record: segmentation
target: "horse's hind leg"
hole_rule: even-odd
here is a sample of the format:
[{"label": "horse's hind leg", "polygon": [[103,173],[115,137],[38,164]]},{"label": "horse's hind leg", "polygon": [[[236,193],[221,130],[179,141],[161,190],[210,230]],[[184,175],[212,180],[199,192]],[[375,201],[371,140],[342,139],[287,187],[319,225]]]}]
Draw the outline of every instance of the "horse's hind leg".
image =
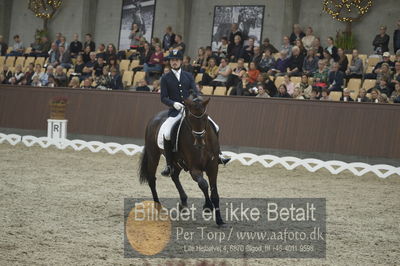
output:
[{"label": "horse's hind leg", "polygon": [[160,203],[156,189],[156,172],[158,164],[160,158],[160,154],[158,151],[157,153],[153,153],[151,157],[148,161],[148,165],[147,166],[149,176],[148,183],[150,187],[152,194],[154,202]]},{"label": "horse's hind leg", "polygon": [[175,168],[172,175],[172,179],[179,193],[181,202],[181,207],[183,208],[187,207],[187,198],[188,198],[184,190],[180,181],[179,176],[181,172],[182,169],[178,168],[175,167]]},{"label": "horse's hind leg", "polygon": [[211,200],[215,210],[216,223],[221,226],[225,224],[223,221],[220,210],[219,203],[219,196],[217,187],[217,183],[218,165],[213,166],[206,170],[206,172],[208,176],[210,185],[211,193]]}]

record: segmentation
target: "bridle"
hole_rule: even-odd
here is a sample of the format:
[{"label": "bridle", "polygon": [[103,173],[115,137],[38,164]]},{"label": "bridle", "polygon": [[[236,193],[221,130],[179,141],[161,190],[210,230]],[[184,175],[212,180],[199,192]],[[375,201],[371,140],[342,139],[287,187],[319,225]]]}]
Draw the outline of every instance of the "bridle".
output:
[{"label": "bridle", "polygon": [[[192,132],[192,133],[195,138],[204,139],[205,134],[206,132],[206,128],[203,128],[205,129],[201,131],[197,131],[193,130],[192,126],[190,125],[189,121],[186,121],[186,122],[188,126]],[[201,115],[196,115],[191,112],[189,108],[187,108],[188,114],[188,115],[193,117],[197,119],[202,119],[205,115],[206,117],[207,107]]]}]

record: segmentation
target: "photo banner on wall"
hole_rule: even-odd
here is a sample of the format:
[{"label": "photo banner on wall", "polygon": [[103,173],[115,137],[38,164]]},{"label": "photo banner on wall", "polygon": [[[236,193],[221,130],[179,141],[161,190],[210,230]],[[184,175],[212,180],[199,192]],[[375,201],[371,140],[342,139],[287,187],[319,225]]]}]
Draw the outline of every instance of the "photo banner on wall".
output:
[{"label": "photo banner on wall", "polygon": [[141,32],[148,42],[150,42],[152,37],[155,13],[156,0],[123,0],[122,5],[121,23],[120,28],[119,46],[119,50],[129,49],[131,42],[129,38],[132,28],[132,24],[137,24]]},{"label": "photo banner on wall", "polygon": [[239,28],[243,35],[245,40],[249,38],[255,38],[255,45],[260,45],[262,36],[263,23],[265,6],[258,6],[250,5],[248,6],[215,6],[214,13],[213,27],[212,34],[212,51],[218,51],[218,47],[220,46],[222,37],[227,37],[228,39],[231,31],[231,27],[233,23],[238,24]]}]

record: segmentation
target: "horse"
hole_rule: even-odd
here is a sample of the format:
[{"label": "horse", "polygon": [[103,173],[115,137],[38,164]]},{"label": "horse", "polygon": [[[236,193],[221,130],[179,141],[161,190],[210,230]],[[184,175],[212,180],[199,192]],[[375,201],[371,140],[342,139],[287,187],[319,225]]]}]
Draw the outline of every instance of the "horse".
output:
[{"label": "horse", "polygon": [[[210,98],[204,101],[199,97],[195,98],[194,100],[192,96],[184,100],[185,108],[181,110],[184,112],[179,135],[177,152],[173,153],[173,169],[171,177],[179,193],[180,199],[180,209],[187,208],[187,196],[181,184],[179,177],[182,170],[188,171],[203,193],[205,198],[205,203],[203,206],[203,210],[208,212],[215,211],[215,217],[217,225],[221,227],[226,225],[221,216],[219,205],[219,196],[217,186],[219,147],[218,137],[216,132],[206,113]],[[165,152],[157,146],[157,136],[161,126],[168,117],[168,111],[162,111],[150,120],[146,128],[144,149],[142,154],[139,171],[139,180],[141,184],[147,183],[151,190],[154,202],[160,204],[156,188],[156,172],[161,155]],[[208,177],[209,185],[203,175],[204,171]],[[208,190],[210,184],[211,199]]]}]

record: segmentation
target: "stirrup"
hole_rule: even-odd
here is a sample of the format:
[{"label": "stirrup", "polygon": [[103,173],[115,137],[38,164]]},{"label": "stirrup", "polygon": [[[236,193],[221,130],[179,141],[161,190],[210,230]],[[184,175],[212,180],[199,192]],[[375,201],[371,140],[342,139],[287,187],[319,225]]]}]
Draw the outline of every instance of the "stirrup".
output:
[{"label": "stirrup", "polygon": [[232,159],[230,158],[225,158],[222,154],[220,155],[219,156],[219,164],[225,165]]},{"label": "stirrup", "polygon": [[161,175],[167,177],[171,175],[172,173],[172,167],[170,165],[166,165],[166,166],[162,172],[161,171]]}]

